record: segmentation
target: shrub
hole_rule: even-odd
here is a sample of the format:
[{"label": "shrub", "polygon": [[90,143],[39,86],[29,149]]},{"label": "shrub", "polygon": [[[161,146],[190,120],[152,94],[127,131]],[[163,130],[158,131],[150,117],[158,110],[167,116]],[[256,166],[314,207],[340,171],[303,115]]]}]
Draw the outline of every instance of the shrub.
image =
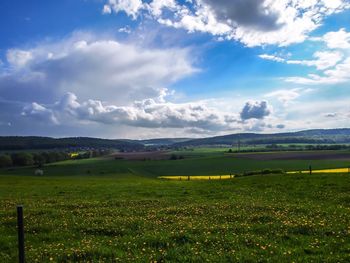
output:
[{"label": "shrub", "polygon": [[35,165],[39,167],[41,167],[46,163],[46,159],[44,155],[41,153],[34,153],[33,156],[33,160]]},{"label": "shrub", "polygon": [[8,155],[0,155],[0,168],[7,167],[13,166],[12,165],[12,160],[10,156]]},{"label": "shrub", "polygon": [[285,172],[284,170],[280,169],[262,169],[264,170],[248,171],[245,172],[241,175],[246,176],[257,175],[274,174],[284,174]]},{"label": "shrub", "polygon": [[16,153],[11,155],[12,160],[13,164],[13,165],[18,166],[25,166],[32,165],[34,164],[33,155],[29,153],[26,153],[22,152],[20,153]]},{"label": "shrub", "polygon": [[177,160],[184,159],[184,157],[185,156],[181,155],[172,154],[169,159],[172,160]]},{"label": "shrub", "polygon": [[171,160],[177,160],[177,155],[175,154],[171,154],[170,159]]}]

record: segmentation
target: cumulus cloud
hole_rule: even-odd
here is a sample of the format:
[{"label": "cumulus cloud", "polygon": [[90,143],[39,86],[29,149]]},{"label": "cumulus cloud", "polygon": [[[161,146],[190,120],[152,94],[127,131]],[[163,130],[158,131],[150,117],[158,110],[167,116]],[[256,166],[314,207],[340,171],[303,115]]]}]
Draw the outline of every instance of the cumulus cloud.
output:
[{"label": "cumulus cloud", "polygon": [[155,99],[148,99],[134,102],[132,106],[125,106],[107,105],[100,101],[91,99],[80,103],[76,95],[72,93],[67,93],[58,101],[51,105],[40,105],[37,103],[33,103],[23,109],[22,115],[53,124],[59,124],[70,119],[74,119],[82,121],[88,121],[107,124],[122,124],[130,126],[149,128],[192,128],[210,131],[227,130],[237,125],[238,119],[235,114],[228,114],[206,106],[205,104],[199,102],[193,103],[176,104],[164,101],[162,97]]},{"label": "cumulus cloud", "polygon": [[248,46],[256,46],[269,44],[273,44],[281,46],[286,46],[290,44],[302,42],[307,38],[309,33],[319,27],[322,23],[325,17],[335,13],[340,12],[350,7],[350,5],[347,0],[323,0],[319,1],[315,0],[308,1],[300,0],[283,0],[279,1],[265,0],[235,0],[231,1],[217,0],[196,0],[183,2],[172,0],[156,0],[150,1],[132,0],[128,5],[124,4],[122,0],[116,1],[109,0],[106,4],[116,12],[125,12],[135,20],[138,14],[144,12],[148,14],[161,24],[176,28],[182,28],[190,32],[203,32],[212,34],[220,38],[233,39],[240,41]]},{"label": "cumulus cloud", "polygon": [[[93,98],[115,102],[131,103],[135,100],[140,100],[159,96],[163,88],[180,79],[198,71],[192,64],[193,59],[190,55],[190,50],[177,48],[167,49],[151,49],[143,48],[131,43],[127,44],[112,40],[97,40],[82,36],[73,36],[58,43],[40,44],[27,50],[8,50],[7,62],[16,66],[6,74],[0,75],[0,91],[6,99],[16,99],[24,101],[36,101],[41,96],[47,100],[52,101],[68,91],[73,92],[83,99]],[[22,69],[25,64],[25,70]]]},{"label": "cumulus cloud", "polygon": [[120,106],[91,99],[84,101],[80,101],[74,93],[67,93],[58,101],[52,104],[40,104],[35,102],[27,105],[22,109],[22,117],[43,124],[60,127],[68,123],[75,123],[80,126],[84,126],[88,127],[94,124],[102,125],[112,127],[132,127],[131,129],[139,129],[154,130],[162,129],[173,134],[177,131],[181,130],[183,134],[197,135],[202,134],[210,135],[238,131],[253,131],[257,132],[261,131],[283,129],[284,127],[280,120],[271,116],[272,108],[266,101],[250,101],[246,103],[240,113],[222,111],[217,108],[209,106],[205,101],[199,101],[187,103],[174,103],[167,101],[162,97],[137,101],[128,106]]},{"label": "cumulus cloud", "polygon": [[240,114],[241,119],[244,121],[244,120],[253,119],[262,119],[268,116],[272,113],[272,106],[269,105],[267,101],[248,101],[244,106]]},{"label": "cumulus cloud", "polygon": [[326,33],[322,38],[316,38],[316,40],[320,40],[325,42],[329,48],[334,49],[349,49],[350,47],[350,33],[348,32],[343,28],[342,27],[339,31],[335,31]]},{"label": "cumulus cloud", "polygon": [[123,11],[128,15],[132,17],[132,19],[136,19],[140,9],[141,9],[143,5],[141,0],[108,0],[108,3],[104,5],[103,9],[103,13],[105,14],[109,14],[113,11],[116,12]]},{"label": "cumulus cloud", "polygon": [[59,123],[54,114],[52,110],[48,109],[43,106],[38,104],[38,103],[33,102],[30,106],[27,106],[25,107],[23,112],[22,113],[23,116],[30,116],[40,121],[47,122],[45,123],[59,124]]},{"label": "cumulus cloud", "polygon": [[277,10],[270,10],[268,5],[264,1],[258,0],[235,0],[231,1],[221,0],[203,0],[204,3],[211,7],[215,14],[216,19],[225,23],[226,22],[230,21],[230,23],[251,28],[261,31],[269,31],[276,30],[283,25],[279,22],[279,17],[280,15]]}]

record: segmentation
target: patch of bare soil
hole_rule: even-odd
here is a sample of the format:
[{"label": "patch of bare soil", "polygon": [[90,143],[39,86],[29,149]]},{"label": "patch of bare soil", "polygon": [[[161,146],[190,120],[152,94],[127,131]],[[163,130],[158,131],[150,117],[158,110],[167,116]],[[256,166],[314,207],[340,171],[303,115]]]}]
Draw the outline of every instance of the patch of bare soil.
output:
[{"label": "patch of bare soil", "polygon": [[168,151],[152,151],[148,152],[123,152],[117,153],[112,155],[112,157],[116,159],[135,160],[162,160],[169,159],[170,157],[170,155]]},{"label": "patch of bare soil", "polygon": [[260,153],[241,153],[234,156],[241,158],[245,158],[257,160],[301,160],[305,159],[312,160],[350,160],[350,152],[325,151],[320,151],[316,152],[282,152]]}]

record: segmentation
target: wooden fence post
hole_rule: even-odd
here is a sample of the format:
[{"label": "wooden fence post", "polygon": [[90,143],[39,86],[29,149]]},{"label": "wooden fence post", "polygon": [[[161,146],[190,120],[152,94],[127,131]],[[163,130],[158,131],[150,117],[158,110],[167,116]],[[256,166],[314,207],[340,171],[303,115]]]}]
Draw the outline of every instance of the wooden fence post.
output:
[{"label": "wooden fence post", "polygon": [[19,205],[18,207],[17,205],[17,218],[18,236],[18,249],[19,263],[24,263],[25,261],[25,255],[24,236],[24,231],[23,212],[23,206]]}]

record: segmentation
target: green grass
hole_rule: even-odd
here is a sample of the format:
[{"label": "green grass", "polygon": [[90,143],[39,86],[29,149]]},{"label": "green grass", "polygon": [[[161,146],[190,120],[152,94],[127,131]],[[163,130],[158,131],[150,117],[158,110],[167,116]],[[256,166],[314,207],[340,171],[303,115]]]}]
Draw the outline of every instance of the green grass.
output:
[{"label": "green grass", "polygon": [[[312,262],[350,262],[350,174],[308,175],[273,175],[244,177],[221,181],[170,181],[155,179],[157,175],[189,173],[200,174],[218,173],[226,169],[255,170],[262,168],[280,168],[297,169],[311,161],[279,161],[261,163],[253,160],[214,156],[205,158],[196,158],[173,161],[145,161],[133,162],[117,160],[97,159],[70,161],[54,164],[44,168],[45,176],[33,176],[34,167],[0,171],[0,262],[15,262],[17,254],[16,245],[16,220],[15,209],[17,204],[24,204],[27,262],[62,262],[149,262],[153,261],[194,262]],[[341,167],[344,163],[332,161],[314,162],[318,169],[328,165]]]},{"label": "green grass", "polygon": [[[244,158],[239,158],[239,154],[218,154],[215,152],[202,157],[192,157],[179,160],[138,161],[113,160],[105,158],[99,158],[79,160],[72,160],[48,165],[43,168],[46,176],[72,176],[83,175],[90,176],[124,174],[132,174],[140,176],[152,177],[178,175],[220,175],[239,173],[246,171],[252,171],[266,169],[282,169],[287,171],[304,170],[308,170],[310,163],[315,171],[317,169],[338,168],[349,167],[350,161],[342,160],[282,160],[262,161]],[[33,175],[35,168],[21,168],[2,172],[2,174],[13,175]],[[260,153],[264,155],[269,153]]]},{"label": "green grass", "polygon": [[[186,157],[196,157],[221,156],[227,153],[229,153],[228,152],[230,148],[233,152],[238,150],[237,146],[233,146],[235,147],[196,147],[183,150],[181,150],[173,151],[174,154],[182,155]],[[260,145],[258,146],[242,146],[241,145],[240,150],[244,151],[245,150],[263,150],[266,148],[265,145]]]}]

